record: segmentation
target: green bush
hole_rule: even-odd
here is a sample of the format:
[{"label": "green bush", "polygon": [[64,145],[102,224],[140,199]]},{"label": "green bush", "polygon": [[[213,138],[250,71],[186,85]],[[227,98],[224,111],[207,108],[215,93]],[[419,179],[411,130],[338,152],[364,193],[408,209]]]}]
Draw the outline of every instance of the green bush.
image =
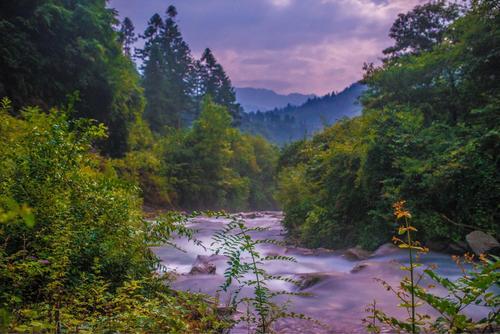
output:
[{"label": "green bush", "polygon": [[226,108],[213,103],[210,99],[205,98],[200,116],[193,124],[192,128],[184,130],[172,130],[162,139],[164,170],[164,174],[176,195],[176,205],[188,209],[218,209],[233,210],[256,209],[270,209],[276,206],[273,199],[273,187],[275,180],[276,163],[278,154],[276,148],[261,138],[244,135],[238,130],[232,127],[232,119]]},{"label": "green bush", "polygon": [[102,167],[103,159],[93,153],[92,142],[105,136],[105,128],[88,120],[70,121],[66,112],[54,110],[44,114],[36,108],[23,108],[20,119],[9,116],[10,102],[4,98],[0,109],[0,186],[0,307],[4,326],[18,332],[92,332],[141,331],[183,333],[187,331],[209,332],[221,325],[212,308],[199,297],[173,291],[154,273],[159,262],[149,249],[149,245],[167,242],[176,228],[177,216],[155,223],[162,229],[153,229],[142,217],[138,188]]}]

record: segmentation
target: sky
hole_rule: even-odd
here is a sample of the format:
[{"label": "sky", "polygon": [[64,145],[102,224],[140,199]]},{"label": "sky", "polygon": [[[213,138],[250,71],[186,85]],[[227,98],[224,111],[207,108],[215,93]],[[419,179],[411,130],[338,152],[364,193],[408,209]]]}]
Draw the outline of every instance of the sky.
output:
[{"label": "sky", "polygon": [[109,6],[118,10],[120,17],[130,17],[136,28],[136,33],[142,33],[149,18],[155,13],[164,14],[167,7],[172,4],[178,8],[177,21],[184,38],[190,46],[194,56],[199,57],[206,47],[210,47],[230,77],[234,86],[241,87],[267,88],[285,94],[295,92],[320,95],[340,90],[362,78],[362,66],[364,62],[378,62],[384,48],[393,45],[387,34],[398,13],[409,11],[424,0],[148,0],[109,0]]}]

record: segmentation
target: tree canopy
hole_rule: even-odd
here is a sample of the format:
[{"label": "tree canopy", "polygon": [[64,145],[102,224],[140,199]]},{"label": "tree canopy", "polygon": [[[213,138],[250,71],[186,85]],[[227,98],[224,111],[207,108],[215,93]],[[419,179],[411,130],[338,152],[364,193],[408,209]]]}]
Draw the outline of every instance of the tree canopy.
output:
[{"label": "tree canopy", "polygon": [[109,130],[108,138],[101,145],[106,153],[115,156],[121,156],[128,149],[127,136],[129,124],[142,112],[143,100],[138,76],[132,63],[122,52],[118,33],[113,29],[117,22],[115,11],[106,7],[106,0],[81,1],[43,0],[18,3],[8,1],[0,3],[0,44],[2,51],[0,55],[0,96],[9,96],[16,108],[26,105],[38,105],[45,109],[66,104],[69,97],[78,91],[78,99],[74,99],[76,113],[74,117],[92,118],[105,124]]},{"label": "tree canopy", "polygon": [[[359,244],[371,249],[388,240],[393,228],[391,224],[391,204],[402,198],[407,201],[416,217],[414,222],[419,231],[419,239],[429,244],[445,245],[450,242],[463,241],[466,234],[475,228],[499,236],[499,201],[500,187],[498,171],[499,151],[499,98],[499,8],[492,1],[476,1],[469,10],[449,25],[432,47],[421,47],[418,53],[410,52],[389,60],[379,67],[369,69],[364,80],[369,88],[362,98],[363,110],[362,116],[342,121],[327,129],[312,139],[287,148],[280,159],[279,196],[284,205],[286,216],[285,223],[290,233],[309,246],[341,247]],[[409,15],[417,14],[423,19],[434,20],[434,13],[417,7]],[[419,29],[420,20],[409,21],[410,30]],[[400,45],[400,40],[396,37],[395,45]]]}]

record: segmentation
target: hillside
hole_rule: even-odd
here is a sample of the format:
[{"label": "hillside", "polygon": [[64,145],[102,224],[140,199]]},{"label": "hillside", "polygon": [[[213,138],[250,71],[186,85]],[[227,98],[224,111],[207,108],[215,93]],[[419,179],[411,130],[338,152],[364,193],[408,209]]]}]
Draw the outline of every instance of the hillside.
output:
[{"label": "hillside", "polygon": [[333,93],[320,97],[309,98],[306,102],[299,106],[288,106],[280,109],[276,108],[267,112],[255,112],[243,115],[241,128],[244,132],[261,135],[267,139],[279,145],[282,145],[295,140],[306,138],[341,119],[345,117],[352,117],[358,115],[362,109],[358,101],[359,97],[367,87],[356,82],[337,94]]},{"label": "hillside", "polygon": [[304,94],[294,93],[286,95],[279,94],[269,89],[245,87],[243,88],[235,88],[236,98],[238,102],[243,108],[245,112],[267,111],[276,108],[283,108],[288,105],[297,106],[301,105],[311,98],[316,96],[312,94]]}]

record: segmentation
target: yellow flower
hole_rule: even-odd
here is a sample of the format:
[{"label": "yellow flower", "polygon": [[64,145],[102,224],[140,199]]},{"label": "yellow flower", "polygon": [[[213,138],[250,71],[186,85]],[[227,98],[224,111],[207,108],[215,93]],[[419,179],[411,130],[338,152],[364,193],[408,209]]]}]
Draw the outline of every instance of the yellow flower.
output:
[{"label": "yellow flower", "polygon": [[397,202],[393,205],[394,211],[394,215],[395,215],[397,219],[406,218],[410,219],[411,217],[411,213],[407,210],[404,208],[406,201],[402,200]]},{"label": "yellow flower", "polygon": [[488,261],[486,254],[482,253],[479,256],[479,260],[484,263],[487,263]]}]

